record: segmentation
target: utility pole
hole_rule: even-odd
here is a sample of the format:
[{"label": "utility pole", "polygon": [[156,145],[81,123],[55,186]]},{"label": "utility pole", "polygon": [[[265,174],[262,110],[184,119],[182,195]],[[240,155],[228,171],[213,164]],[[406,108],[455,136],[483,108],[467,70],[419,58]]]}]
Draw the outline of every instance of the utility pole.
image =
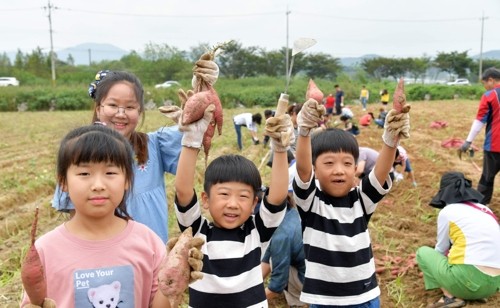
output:
[{"label": "utility pole", "polygon": [[289,67],[289,14],[292,13],[288,10],[288,6],[287,5],[286,16],[286,44],[285,59],[286,63],[285,68],[286,69],[285,76],[287,79]]},{"label": "utility pole", "polygon": [[52,10],[57,9],[57,7],[55,7],[51,4],[50,0],[48,0],[48,6],[43,8],[48,10],[49,27],[50,37],[50,54],[51,62],[52,82],[52,86],[55,86],[56,79],[55,64],[55,54],[53,48],[53,32],[52,27],[51,14]]},{"label": "utility pole", "polygon": [[484,11],[481,20],[481,37],[480,46],[479,65],[479,76],[478,81],[480,82],[482,78],[482,70],[483,46],[483,42],[484,24],[484,20],[489,18],[484,16]]},{"label": "utility pole", "polygon": [[89,67],[91,64],[91,50],[89,47],[88,51],[89,63]]}]

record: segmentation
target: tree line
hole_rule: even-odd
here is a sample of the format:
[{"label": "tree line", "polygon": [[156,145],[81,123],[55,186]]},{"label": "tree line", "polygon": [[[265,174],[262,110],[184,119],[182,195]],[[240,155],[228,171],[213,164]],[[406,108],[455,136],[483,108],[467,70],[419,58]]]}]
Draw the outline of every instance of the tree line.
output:
[{"label": "tree line", "polygon": [[[349,73],[362,74],[364,80],[378,81],[390,78],[397,79],[405,75],[415,79],[423,79],[431,68],[459,77],[469,78],[473,82],[478,80],[479,66],[478,61],[468,56],[468,52],[452,52],[439,52],[435,58],[427,57],[393,58],[381,57],[365,58],[353,68],[342,66],[340,59],[325,53],[302,53],[295,55],[292,75],[299,74],[308,77],[335,80],[339,75]],[[131,71],[140,77],[144,84],[149,85],[169,80],[190,80],[193,64],[211,45],[203,43],[184,51],[167,44],[148,43],[142,54],[132,51],[118,60],[94,62],[89,65],[75,65],[73,57],[69,55],[67,59],[56,59],[57,84],[71,84],[85,82],[99,70],[104,69]],[[286,47],[276,50],[267,51],[263,48],[255,46],[244,47],[238,41],[230,41],[216,58],[222,76],[229,79],[264,76],[282,78],[285,74],[286,67],[285,60]],[[12,62],[5,52],[0,55],[0,76],[15,76],[25,85],[48,85],[51,81],[51,55],[46,53],[39,47],[27,54],[19,50]],[[500,60],[484,59],[482,64],[483,70],[489,67],[500,67]]]}]

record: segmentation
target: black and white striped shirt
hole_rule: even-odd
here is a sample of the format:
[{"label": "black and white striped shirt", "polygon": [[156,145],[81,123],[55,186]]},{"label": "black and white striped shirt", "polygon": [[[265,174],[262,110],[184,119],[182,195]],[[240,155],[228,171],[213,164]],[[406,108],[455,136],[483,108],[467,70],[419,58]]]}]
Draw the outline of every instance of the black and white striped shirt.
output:
[{"label": "black and white striped shirt", "polygon": [[307,303],[325,305],[352,305],[365,303],[379,296],[380,292],[375,274],[375,267],[368,228],[368,221],[377,204],[390,189],[392,182],[388,176],[385,187],[381,187],[372,171],[368,176],[363,179],[359,186],[354,188],[344,197],[332,197],[321,190],[312,172],[311,179],[303,183],[297,174],[294,181],[294,198],[299,210],[302,220],[304,247],[306,258],[306,267],[305,280],[300,300]]},{"label": "black and white striped shirt", "polygon": [[262,253],[268,245],[272,235],[283,219],[286,207],[286,202],[278,206],[269,205],[264,197],[258,213],[251,216],[240,228],[230,229],[225,229],[217,227],[201,215],[200,207],[195,196],[190,204],[185,207],[176,206],[176,213],[181,232],[189,226],[193,226],[193,235],[204,239],[206,243],[202,246],[203,258],[203,278],[189,285],[189,306],[209,308],[222,307],[268,307],[264,287],[261,268],[261,257]]}]

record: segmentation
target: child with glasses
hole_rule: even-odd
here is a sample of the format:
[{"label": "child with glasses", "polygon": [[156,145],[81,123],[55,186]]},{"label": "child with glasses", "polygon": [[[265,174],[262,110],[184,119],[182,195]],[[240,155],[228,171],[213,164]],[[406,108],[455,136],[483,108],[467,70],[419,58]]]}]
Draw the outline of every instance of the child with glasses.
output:
[{"label": "child with glasses", "polygon": [[[182,133],[180,133],[177,126],[163,127],[153,132],[145,133],[137,131],[138,124],[144,121],[145,117],[144,90],[140,80],[132,73],[121,71],[111,71],[105,70],[97,73],[95,81],[91,83],[88,92],[94,103],[92,122],[103,124],[119,133],[128,139],[133,148],[135,157],[133,169],[136,180],[127,202],[127,211],[133,219],[148,226],[166,243],[168,236],[168,206],[164,173],[176,174],[178,159],[180,154]],[[59,211],[73,211],[74,207],[67,194],[61,191],[58,186],[51,205]],[[209,61],[213,69],[204,68],[204,73],[209,72],[214,77],[210,82],[214,83],[218,74],[218,68],[214,61]]]}]

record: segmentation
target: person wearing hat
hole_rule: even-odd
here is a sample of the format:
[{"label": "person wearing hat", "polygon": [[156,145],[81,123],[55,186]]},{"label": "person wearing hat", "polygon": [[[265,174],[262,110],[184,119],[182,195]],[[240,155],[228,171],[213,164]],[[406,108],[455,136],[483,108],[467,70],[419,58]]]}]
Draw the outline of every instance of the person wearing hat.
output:
[{"label": "person wearing hat", "polygon": [[250,132],[252,136],[252,140],[254,145],[259,144],[260,142],[257,133],[257,125],[260,125],[262,120],[262,115],[259,113],[252,114],[250,113],[242,113],[234,116],[233,120],[237,137],[238,148],[241,152],[242,148],[242,143],[241,126],[245,126]]},{"label": "person wearing hat", "polygon": [[483,74],[481,80],[486,91],[481,98],[476,117],[472,124],[468,135],[465,141],[459,150],[464,153],[468,151],[473,141],[480,131],[485,127],[485,136],[483,148],[484,152],[482,174],[476,189],[485,196],[479,201],[483,204],[488,205],[491,201],[494,189],[494,183],[496,175],[500,172],[500,114],[500,69],[494,68],[487,68]]},{"label": "person wearing hat", "polygon": [[416,255],[417,263],[423,274],[425,290],[441,288],[443,296],[435,303],[427,307],[461,307],[465,305],[465,300],[479,300],[487,298],[496,293],[500,288],[500,228],[497,217],[489,208],[479,202],[484,196],[473,188],[470,180],[465,178],[462,172],[447,172],[442,176],[438,193],[432,198],[430,205],[440,210],[437,220],[437,242],[435,248],[424,246],[418,249]]}]

